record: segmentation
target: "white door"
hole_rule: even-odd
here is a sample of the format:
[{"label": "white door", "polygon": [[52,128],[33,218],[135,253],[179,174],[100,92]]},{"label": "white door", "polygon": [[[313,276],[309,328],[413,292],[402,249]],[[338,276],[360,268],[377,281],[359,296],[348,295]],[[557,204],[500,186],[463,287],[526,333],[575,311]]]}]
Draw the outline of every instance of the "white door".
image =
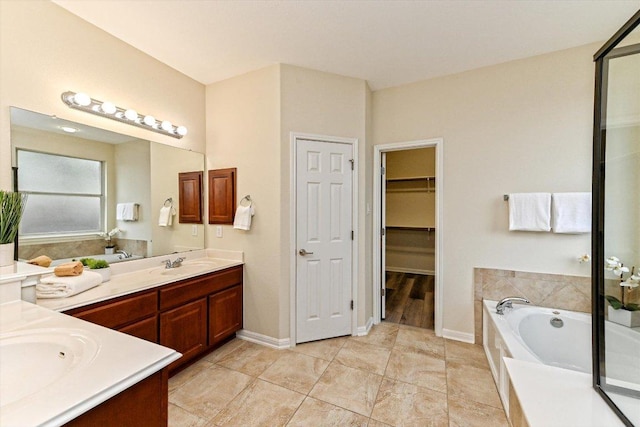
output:
[{"label": "white door", "polygon": [[386,179],[385,175],[386,169],[386,152],[381,152],[381,170],[379,175],[381,192],[380,196],[381,204],[381,221],[382,227],[380,237],[380,245],[381,251],[380,255],[381,263],[381,271],[379,272],[381,279],[381,319],[385,319],[386,315]]},{"label": "white door", "polygon": [[298,140],[296,152],[296,250],[297,254],[296,273],[296,342],[298,343],[351,334],[352,330],[352,193],[353,189],[352,148],[351,144],[305,140]]}]

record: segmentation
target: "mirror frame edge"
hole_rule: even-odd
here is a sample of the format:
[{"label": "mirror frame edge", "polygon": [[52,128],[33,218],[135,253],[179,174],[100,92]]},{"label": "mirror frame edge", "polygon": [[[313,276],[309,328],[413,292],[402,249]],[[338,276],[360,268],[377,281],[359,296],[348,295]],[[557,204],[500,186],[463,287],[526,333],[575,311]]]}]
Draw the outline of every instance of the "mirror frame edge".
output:
[{"label": "mirror frame edge", "polygon": [[592,184],[592,315],[592,383],[595,390],[626,426],[633,427],[633,424],[611,399],[601,386],[601,373],[605,372],[604,360],[604,307],[600,300],[600,295],[604,294],[604,175],[603,164],[605,157],[605,151],[606,133],[601,131],[603,120],[603,97],[606,97],[606,83],[603,78],[607,76],[607,63],[605,57],[629,34],[640,25],[640,10],[639,10],[594,54],[595,70],[593,145]]}]

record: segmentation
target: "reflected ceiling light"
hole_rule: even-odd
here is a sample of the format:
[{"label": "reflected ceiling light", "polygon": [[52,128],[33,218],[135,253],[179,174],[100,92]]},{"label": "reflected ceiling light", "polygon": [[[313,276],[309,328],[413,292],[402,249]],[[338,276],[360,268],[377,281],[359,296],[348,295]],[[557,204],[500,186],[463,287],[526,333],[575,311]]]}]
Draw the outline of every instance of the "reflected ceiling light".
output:
[{"label": "reflected ceiling light", "polygon": [[70,133],[74,133],[78,131],[78,129],[72,127],[66,126],[60,126],[59,128],[65,132]]},{"label": "reflected ceiling light", "polygon": [[179,139],[187,134],[187,128],[183,126],[175,126],[169,121],[156,120],[152,115],[139,115],[136,110],[121,108],[108,101],[100,101],[92,98],[88,95],[84,93],[77,93],[68,91],[61,94],[62,101],[69,107],[129,124]]}]

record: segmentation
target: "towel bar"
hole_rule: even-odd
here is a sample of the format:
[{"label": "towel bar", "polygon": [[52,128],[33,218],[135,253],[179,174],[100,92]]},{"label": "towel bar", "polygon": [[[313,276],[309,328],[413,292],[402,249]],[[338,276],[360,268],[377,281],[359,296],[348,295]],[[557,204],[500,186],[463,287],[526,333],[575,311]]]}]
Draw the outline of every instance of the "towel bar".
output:
[{"label": "towel bar", "polygon": [[[172,206],[173,205],[173,201],[171,197],[169,198],[167,198],[164,203],[163,206],[168,207],[168,206]],[[169,203],[169,205],[166,204]]]}]

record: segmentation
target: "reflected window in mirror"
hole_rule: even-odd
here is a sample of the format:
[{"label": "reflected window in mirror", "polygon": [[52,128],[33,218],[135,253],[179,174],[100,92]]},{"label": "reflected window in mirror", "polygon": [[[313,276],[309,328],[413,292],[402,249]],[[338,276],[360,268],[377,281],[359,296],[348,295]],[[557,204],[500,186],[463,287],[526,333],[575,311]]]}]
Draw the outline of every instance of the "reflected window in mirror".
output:
[{"label": "reflected window in mirror", "polygon": [[104,231],[103,210],[105,200],[103,162],[89,159],[76,158],[60,155],[22,150],[17,150],[18,191],[28,194],[28,200],[21,224],[20,236],[25,237],[38,237],[55,235],[64,236],[83,234],[96,234]]}]

